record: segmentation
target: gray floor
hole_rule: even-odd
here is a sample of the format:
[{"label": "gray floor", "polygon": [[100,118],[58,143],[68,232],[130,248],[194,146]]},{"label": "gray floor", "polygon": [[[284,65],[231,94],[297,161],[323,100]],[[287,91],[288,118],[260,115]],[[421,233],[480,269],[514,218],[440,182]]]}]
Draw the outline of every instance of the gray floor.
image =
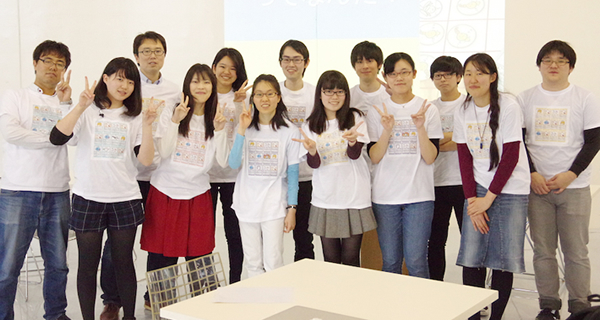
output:
[{"label": "gray floor", "polygon": [[[536,292],[529,292],[523,290],[535,290],[533,276],[521,275],[515,275],[514,287],[519,288],[513,291],[511,298],[503,319],[511,320],[522,319],[534,319],[538,311],[537,296]],[[29,283],[26,285],[24,272],[20,282],[15,305],[15,319],[29,320],[34,319],[42,319],[43,311],[42,287],[39,283],[39,275],[33,271],[29,276]],[[76,289],[77,250],[75,242],[71,240],[68,255],[68,259],[71,271],[68,278],[67,295],[69,305],[66,314],[74,320],[81,319]],[[454,264],[458,250],[459,240],[458,227],[452,224],[447,246],[447,255],[448,265],[446,275],[446,281],[457,283],[461,283],[461,269]],[[136,268],[138,276],[138,293],[136,315],[137,319],[151,319],[151,312],[144,310],[142,296],[145,290],[145,272],[146,253],[140,249],[138,240],[135,250],[136,254]],[[600,267],[600,229],[593,229],[590,234],[590,243],[589,248],[591,261],[594,272],[592,274],[592,292],[600,293],[600,275],[597,271]],[[228,267],[226,244],[222,227],[222,221],[217,222],[217,246],[215,251],[220,252],[227,271]],[[293,240],[291,235],[285,235],[285,263],[291,263],[293,259]],[[527,242],[525,254],[527,271],[532,272],[531,258],[533,253]],[[315,238],[317,260],[323,260],[319,239]],[[102,304],[99,298],[101,289],[98,289],[98,299],[96,305],[98,317],[102,309]],[[563,301],[567,300],[566,291],[563,286],[561,293]],[[25,298],[26,286],[30,294],[27,302]],[[563,309],[562,319],[567,319],[568,313]],[[39,252],[34,240],[33,251]],[[35,266],[30,258],[30,268],[34,268]],[[435,305],[434,300],[431,305]],[[422,319],[427,319],[425,315]]]}]

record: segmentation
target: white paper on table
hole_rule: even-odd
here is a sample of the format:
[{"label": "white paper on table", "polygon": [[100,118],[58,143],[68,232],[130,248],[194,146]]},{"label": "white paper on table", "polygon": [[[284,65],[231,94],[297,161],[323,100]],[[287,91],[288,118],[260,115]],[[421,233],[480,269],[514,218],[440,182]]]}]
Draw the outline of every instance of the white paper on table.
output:
[{"label": "white paper on table", "polygon": [[213,302],[228,303],[292,303],[294,299],[293,294],[293,288],[289,287],[222,287],[215,291],[213,298]]}]

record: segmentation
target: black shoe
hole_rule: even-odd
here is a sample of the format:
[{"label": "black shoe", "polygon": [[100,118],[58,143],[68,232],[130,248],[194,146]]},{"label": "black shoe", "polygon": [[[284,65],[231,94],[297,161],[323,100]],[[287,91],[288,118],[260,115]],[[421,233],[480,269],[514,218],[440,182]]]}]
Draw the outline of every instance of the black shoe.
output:
[{"label": "black shoe", "polygon": [[72,320],[67,316],[65,315],[67,314],[63,314],[58,318],[55,320]]},{"label": "black shoe", "polygon": [[535,319],[536,320],[555,320],[560,319],[560,315],[558,310],[553,310],[549,308],[545,308],[539,313]]}]

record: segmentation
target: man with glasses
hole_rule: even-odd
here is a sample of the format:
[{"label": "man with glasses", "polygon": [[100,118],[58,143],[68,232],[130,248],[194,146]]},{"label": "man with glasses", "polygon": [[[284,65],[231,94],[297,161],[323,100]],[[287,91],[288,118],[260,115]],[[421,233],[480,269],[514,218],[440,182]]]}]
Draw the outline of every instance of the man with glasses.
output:
[{"label": "man with glasses", "polygon": [[559,239],[565,260],[564,277],[569,295],[568,312],[575,313],[590,306],[587,297],[590,293],[591,270],[587,246],[589,239],[589,226],[591,207],[590,181],[592,172],[589,165],[600,148],[600,105],[592,93],[578,86],[570,84],[568,79],[575,66],[576,54],[570,45],[563,41],[553,40],[544,45],[538,53],[536,62],[542,77],[542,83],[520,94],[518,98],[524,114],[525,140],[529,155],[531,178],[531,192],[529,198],[529,219],[531,236],[534,244],[534,270],[541,311],[536,318],[540,320],[560,319],[561,300],[559,293],[560,282],[556,252]]},{"label": "man with glasses", "polygon": [[430,65],[430,77],[441,96],[432,103],[439,109],[444,138],[440,140],[440,151],[435,161],[434,174],[435,197],[431,233],[428,245],[428,264],[431,279],[443,281],[446,267],[445,250],[451,213],[453,209],[460,229],[462,225],[462,217],[465,197],[463,192],[456,143],[452,141],[453,127],[453,116],[456,110],[462,107],[466,97],[458,91],[458,86],[462,78],[462,65],[456,58],[448,56],[440,56]]},{"label": "man with glasses", "polygon": [[7,90],[0,103],[0,131],[5,140],[4,149],[4,172],[1,180],[0,201],[0,319],[14,319],[14,304],[20,270],[35,232],[38,236],[45,269],[43,289],[45,320],[70,319],[64,314],[67,306],[66,289],[68,268],[66,258],[66,252],[68,237],[68,220],[70,215],[68,158],[66,145],[56,146],[51,144],[49,138],[53,127],[68,111],[71,105],[70,71],[65,75],[66,70],[71,62],[68,46],[48,39],[37,46],[33,54],[33,65],[35,72],[34,84],[19,90]]},{"label": "man with glasses", "polygon": [[[153,134],[155,133],[161,113],[165,106],[179,103],[181,92],[180,87],[164,78],[160,72],[163,66],[167,50],[166,41],[162,35],[152,31],[148,31],[135,37],[133,44],[133,50],[134,56],[140,69],[140,76],[142,87],[143,110],[147,109],[151,100],[157,107],[158,115],[153,126]],[[112,263],[110,248],[111,243],[107,238],[102,257],[101,280],[102,296],[104,309],[101,315],[101,320],[117,320],[121,306],[114,270]],[[144,206],[149,192],[151,174],[157,167],[160,161],[160,157],[156,149],[153,165],[147,167],[137,163],[138,174],[137,179],[143,199]],[[144,297],[146,309],[152,309],[147,291]],[[151,265],[147,265],[147,272],[157,268]]]},{"label": "man with glasses", "polygon": [[[315,99],[315,86],[302,80],[310,61],[308,49],[303,42],[296,40],[288,40],[282,46],[279,53],[279,62],[286,79],[280,83],[281,92],[283,101],[288,110],[288,115],[292,122],[300,128],[304,123],[313,110]],[[298,204],[296,212],[296,225],[293,231],[293,236],[295,243],[295,249],[294,262],[305,258],[314,259],[313,234],[308,231],[308,224],[312,195],[312,170],[307,164],[305,160],[300,163],[299,176],[299,181]]]}]

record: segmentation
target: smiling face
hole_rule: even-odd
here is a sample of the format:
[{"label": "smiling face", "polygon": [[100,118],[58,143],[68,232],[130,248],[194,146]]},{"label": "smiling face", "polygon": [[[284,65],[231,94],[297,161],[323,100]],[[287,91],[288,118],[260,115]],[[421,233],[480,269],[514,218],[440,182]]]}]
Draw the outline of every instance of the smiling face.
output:
[{"label": "smiling face", "polygon": [[[34,68],[36,77],[35,78],[35,84],[43,90],[53,92],[57,85],[60,81],[61,73],[64,69],[60,71],[56,64],[60,64],[65,65],[65,58],[54,53],[42,54],[37,61],[33,61]],[[45,64],[44,61],[48,62],[51,61],[52,63]]]},{"label": "smiling face", "polygon": [[474,65],[473,62],[469,62],[465,67],[464,74],[464,81],[465,87],[467,91],[476,101],[481,99],[486,100],[489,105],[490,89],[490,84],[497,80],[497,75],[494,73],[489,75],[488,70],[481,70]]},{"label": "smiling face", "polygon": [[354,68],[361,81],[365,81],[369,82],[375,80],[378,72],[381,67],[375,59],[368,59],[364,57],[359,59],[358,59],[354,65]]},{"label": "smiling face", "polygon": [[277,106],[281,98],[274,87],[269,82],[265,81],[261,81],[253,87],[253,99],[254,105],[257,111],[262,115],[267,115],[272,118],[275,114]]},{"label": "smiling face", "polygon": [[216,65],[213,66],[213,71],[217,79],[217,83],[219,87],[224,90],[219,90],[220,93],[226,93],[230,91],[234,82],[237,80],[237,72],[235,64],[231,58],[225,55]]},{"label": "smiling face", "polygon": [[[286,78],[291,81],[296,81],[302,79],[303,73],[309,63],[309,60],[304,60],[303,55],[289,46],[285,48],[281,57],[280,65]],[[297,63],[293,60],[298,60],[298,63]]]},{"label": "smiling face", "polygon": [[335,119],[338,110],[341,109],[344,104],[346,97],[346,93],[343,89],[336,88],[332,89],[321,89],[321,98],[328,121],[329,120]]},{"label": "smiling face", "polygon": [[[165,56],[164,52],[164,48],[161,42],[150,39],[145,39],[141,44],[138,49],[138,53],[135,57],[136,61],[139,65],[141,72],[148,76],[160,72],[164,64]],[[144,50],[148,50],[152,51],[148,56],[142,53]],[[158,55],[154,52],[157,50],[162,50],[163,54]]]},{"label": "smiling face", "polygon": [[117,71],[117,72],[109,76],[105,74],[103,76],[103,80],[107,87],[107,95],[111,102],[111,107],[120,107],[125,99],[127,99],[133,92],[135,88],[135,84],[134,81],[126,78],[123,71]]},{"label": "smiling face", "polygon": [[415,71],[407,60],[401,59],[395,63],[394,71],[390,73],[385,75],[385,79],[388,84],[389,85],[393,95],[404,95],[412,92],[413,81],[416,77],[416,69]]},{"label": "smiling face", "polygon": [[212,84],[210,79],[208,76],[201,74],[195,74],[191,81],[189,86],[191,94],[194,99],[196,103],[204,103],[210,98],[212,90]]}]

